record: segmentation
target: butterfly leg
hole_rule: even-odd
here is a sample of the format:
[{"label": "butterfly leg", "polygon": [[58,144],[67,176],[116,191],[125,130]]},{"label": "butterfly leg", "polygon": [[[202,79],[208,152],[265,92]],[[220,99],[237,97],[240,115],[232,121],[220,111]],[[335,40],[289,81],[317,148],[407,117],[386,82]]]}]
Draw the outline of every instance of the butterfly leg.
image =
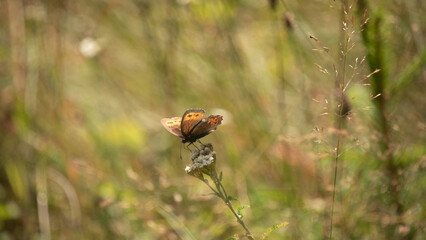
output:
[{"label": "butterfly leg", "polygon": [[192,142],[186,147],[190,147],[188,146],[193,145],[196,149],[200,151],[200,149]]},{"label": "butterfly leg", "polygon": [[191,143],[187,145],[184,144],[184,149],[189,150],[191,152],[193,151],[188,147],[192,144]]},{"label": "butterfly leg", "polygon": [[206,145],[203,143],[198,139],[197,141],[201,144],[202,148],[203,147]]}]

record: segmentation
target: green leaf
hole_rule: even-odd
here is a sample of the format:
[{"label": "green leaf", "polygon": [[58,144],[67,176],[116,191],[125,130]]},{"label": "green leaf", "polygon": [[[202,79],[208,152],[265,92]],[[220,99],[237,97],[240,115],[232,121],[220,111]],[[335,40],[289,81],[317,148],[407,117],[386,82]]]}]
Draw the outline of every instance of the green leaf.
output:
[{"label": "green leaf", "polygon": [[248,208],[251,206],[247,205],[242,205],[238,207],[237,210],[238,215],[241,217],[242,220],[243,218],[242,210],[246,208]]},{"label": "green leaf", "polygon": [[237,198],[230,195],[229,196],[228,195],[226,199],[229,201],[233,201],[237,200]]},{"label": "green leaf", "polygon": [[279,224],[276,224],[267,229],[265,233],[263,233],[260,239],[261,240],[267,239],[270,234],[278,229],[287,225],[288,225],[288,222],[283,222]]}]

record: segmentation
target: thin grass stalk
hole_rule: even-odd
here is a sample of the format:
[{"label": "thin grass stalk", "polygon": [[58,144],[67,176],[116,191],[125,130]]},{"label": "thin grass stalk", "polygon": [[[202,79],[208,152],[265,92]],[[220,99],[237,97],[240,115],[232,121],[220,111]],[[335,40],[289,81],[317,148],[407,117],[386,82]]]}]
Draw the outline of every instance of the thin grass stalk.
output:
[{"label": "thin grass stalk", "polygon": [[338,169],[338,165],[339,159],[341,162],[341,136],[340,132],[343,127],[344,113],[343,115],[344,103],[344,95],[345,77],[346,63],[349,39],[349,34],[346,26],[347,6],[348,0],[343,0],[341,8],[341,22],[346,25],[343,29],[343,31],[341,43],[344,45],[340,47],[339,55],[341,59],[340,73],[336,71],[336,86],[338,94],[337,98],[338,102],[337,114],[338,112],[337,121],[337,136],[336,143],[334,151],[334,169],[333,186],[332,201],[330,221],[330,230],[329,239],[332,239],[334,219],[334,214],[336,195],[337,179]]},{"label": "thin grass stalk", "polygon": [[274,31],[274,36],[275,58],[277,69],[277,76],[279,80],[279,86],[277,94],[278,104],[278,110],[281,114],[281,119],[283,119],[282,130],[284,133],[287,124],[286,109],[285,110],[286,104],[285,100],[286,96],[285,92],[286,88],[286,79],[284,75],[284,62],[283,49],[284,39],[283,37],[285,33],[283,30],[283,24],[282,15],[277,10],[276,6],[276,1],[270,1],[271,6],[275,6],[271,9],[272,10],[273,20],[274,25],[272,28]]}]

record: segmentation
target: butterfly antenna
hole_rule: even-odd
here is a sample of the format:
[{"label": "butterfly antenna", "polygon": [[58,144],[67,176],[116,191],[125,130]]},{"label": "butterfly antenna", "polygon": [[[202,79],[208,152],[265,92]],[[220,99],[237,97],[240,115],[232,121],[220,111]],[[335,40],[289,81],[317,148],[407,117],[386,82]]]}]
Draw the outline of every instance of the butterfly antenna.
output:
[{"label": "butterfly antenna", "polygon": [[180,159],[182,162],[182,145],[184,145],[183,142],[180,146]]}]

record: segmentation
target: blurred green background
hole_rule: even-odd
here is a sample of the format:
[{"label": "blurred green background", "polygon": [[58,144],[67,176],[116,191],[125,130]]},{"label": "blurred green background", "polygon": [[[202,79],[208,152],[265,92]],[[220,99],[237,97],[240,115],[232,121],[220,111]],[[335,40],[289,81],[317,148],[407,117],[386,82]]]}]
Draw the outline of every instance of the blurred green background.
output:
[{"label": "blurred green background", "polygon": [[[243,212],[246,225],[258,237],[270,226],[286,221],[288,225],[271,234],[269,239],[328,239],[333,216],[333,239],[424,239],[426,226],[426,149],[425,132],[426,102],[424,96],[426,88],[425,51],[426,5],[422,0],[358,1],[162,0],[102,1],[0,0],[0,239],[224,239],[244,233],[229,210],[202,182],[185,174],[184,168],[190,162],[188,151],[181,149],[180,140],[166,131],[160,123],[161,118],[179,116],[188,108],[204,108],[208,114],[222,114],[224,123],[202,141],[212,143],[217,153],[217,169],[223,172],[223,183],[230,194],[238,198],[234,206],[249,205]],[[334,183],[336,187],[333,214],[332,209]],[[336,162],[338,175],[334,178]]]}]

